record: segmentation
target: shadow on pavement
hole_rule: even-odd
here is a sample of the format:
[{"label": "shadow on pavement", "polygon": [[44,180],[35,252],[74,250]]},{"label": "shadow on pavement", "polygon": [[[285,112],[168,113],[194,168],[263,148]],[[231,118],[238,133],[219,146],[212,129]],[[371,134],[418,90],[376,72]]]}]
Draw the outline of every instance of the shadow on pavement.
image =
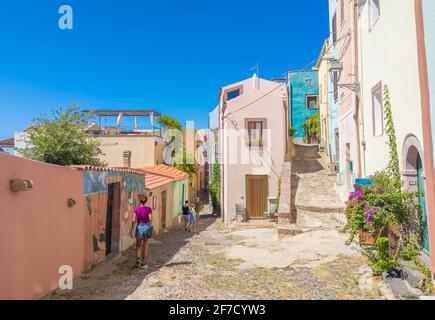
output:
[{"label": "shadow on pavement", "polygon": [[148,261],[149,265],[148,269],[138,269],[134,268],[135,256],[135,252],[134,248],[129,249],[113,260],[104,262],[94,267],[86,274],[79,279],[74,280],[74,290],[57,290],[42,299],[46,300],[72,299],[77,300],[93,299],[100,300],[110,299],[121,300],[126,298],[134,292],[142,283],[145,277],[157,271],[163,267],[168,267],[180,265],[188,265],[192,263],[191,261],[178,261],[170,262],[180,249],[189,243],[189,239],[195,235],[202,232],[215,222],[217,218],[212,215],[202,215],[196,227],[196,233],[192,233],[178,229],[171,230],[153,238],[150,243],[150,251]]}]

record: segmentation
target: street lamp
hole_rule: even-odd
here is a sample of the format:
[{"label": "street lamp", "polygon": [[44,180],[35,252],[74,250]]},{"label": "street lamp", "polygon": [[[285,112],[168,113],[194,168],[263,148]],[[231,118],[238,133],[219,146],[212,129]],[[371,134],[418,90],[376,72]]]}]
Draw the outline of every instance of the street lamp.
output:
[{"label": "street lamp", "polygon": [[[337,59],[327,57],[330,62],[329,73],[330,71],[331,74],[338,73],[340,76],[343,70],[343,65],[341,61]],[[333,81],[336,83],[338,87],[348,89],[354,92],[359,92],[360,90],[360,85],[359,83],[339,84],[337,79],[337,81]],[[331,78],[333,78],[332,75]],[[340,77],[341,76],[337,77],[340,78]]]}]

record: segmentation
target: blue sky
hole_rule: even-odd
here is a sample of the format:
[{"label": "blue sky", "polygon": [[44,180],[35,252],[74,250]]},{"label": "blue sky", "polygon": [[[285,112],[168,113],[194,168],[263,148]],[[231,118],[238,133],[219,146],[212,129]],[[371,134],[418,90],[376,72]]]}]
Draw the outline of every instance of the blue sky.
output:
[{"label": "blue sky", "polygon": [[[194,120],[196,127],[207,127],[208,113],[216,105],[218,88],[253,75],[249,69],[259,62],[261,78],[282,77],[287,70],[302,68],[318,56],[324,40],[328,35],[328,0],[291,1],[287,0],[248,1],[212,0],[167,0],[163,1],[133,0],[26,0],[0,0],[0,118],[0,139],[11,137],[14,132],[26,128],[34,117],[47,112],[54,107],[77,103],[87,108],[104,109],[154,109],[182,120]],[[71,5],[74,11],[74,30],[63,31],[58,28],[58,8],[65,3]]]}]

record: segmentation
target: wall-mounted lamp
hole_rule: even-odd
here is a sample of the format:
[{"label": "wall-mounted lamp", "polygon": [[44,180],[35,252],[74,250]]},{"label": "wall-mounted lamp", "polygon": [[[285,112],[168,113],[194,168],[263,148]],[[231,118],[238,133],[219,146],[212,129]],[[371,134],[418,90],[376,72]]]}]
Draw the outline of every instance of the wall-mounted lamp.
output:
[{"label": "wall-mounted lamp", "polygon": [[25,179],[12,179],[14,180],[10,180],[10,188],[12,192],[31,191],[33,191],[33,183],[31,180]]},{"label": "wall-mounted lamp", "polygon": [[343,70],[343,66],[342,62],[337,59],[331,59],[330,62],[329,72],[332,74],[337,73],[338,75],[335,79],[332,75],[331,78],[337,81],[334,81],[338,87],[348,89],[354,92],[359,92],[360,90],[360,84],[358,83],[340,84],[337,79],[339,79],[340,75]]},{"label": "wall-mounted lamp", "polygon": [[308,76],[305,80],[305,82],[306,82],[308,86],[310,86],[312,82],[312,78]]},{"label": "wall-mounted lamp", "polygon": [[337,59],[333,59],[331,60],[330,61],[329,72],[337,72],[339,73],[343,71],[343,66],[342,62]]},{"label": "wall-mounted lamp", "polygon": [[312,82],[313,79],[309,76],[306,79],[305,77],[305,81],[308,88],[317,88],[320,86],[318,85],[313,85]]}]

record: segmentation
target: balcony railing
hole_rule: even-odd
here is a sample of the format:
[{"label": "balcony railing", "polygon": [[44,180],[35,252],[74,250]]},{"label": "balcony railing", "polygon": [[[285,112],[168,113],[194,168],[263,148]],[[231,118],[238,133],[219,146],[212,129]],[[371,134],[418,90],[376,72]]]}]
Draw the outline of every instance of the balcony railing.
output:
[{"label": "balcony railing", "polygon": [[89,129],[88,131],[91,135],[95,137],[106,136],[106,137],[111,136],[148,136],[163,137],[162,127],[143,126],[136,128],[133,126],[123,126],[118,128],[112,127],[102,127],[95,129]]}]

